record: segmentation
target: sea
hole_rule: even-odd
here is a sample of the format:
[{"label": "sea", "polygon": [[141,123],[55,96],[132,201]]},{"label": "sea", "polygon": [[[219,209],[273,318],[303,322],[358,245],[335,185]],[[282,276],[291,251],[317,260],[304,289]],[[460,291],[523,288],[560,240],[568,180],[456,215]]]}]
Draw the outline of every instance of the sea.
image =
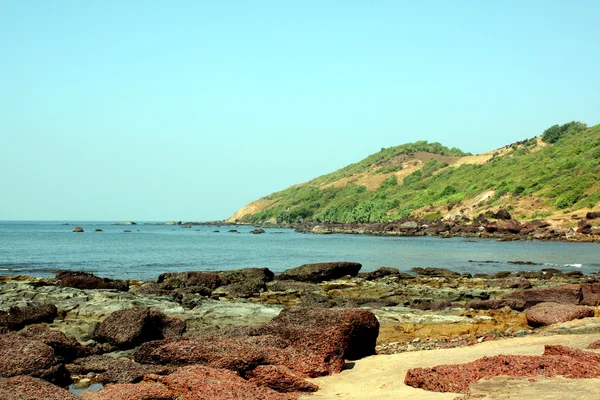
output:
[{"label": "sea", "polygon": [[[494,273],[502,271],[532,271],[555,268],[565,272],[580,271],[586,274],[600,273],[600,244],[532,241],[513,241],[503,242],[492,239],[443,238],[435,237],[385,237],[343,234],[321,235],[298,233],[291,229],[265,228],[264,234],[251,234],[252,226],[200,225],[187,228],[148,222],[131,225],[115,225],[111,222],[89,221],[0,221],[0,275],[26,275],[38,277],[52,277],[59,270],[74,270],[90,272],[102,277],[122,279],[155,280],[159,274],[166,272],[231,270],[252,267],[266,267],[277,273],[303,264],[332,261],[351,261],[363,263],[362,272],[372,271],[383,266],[396,268],[408,272],[415,267],[434,267],[447,268],[460,273]],[[83,227],[84,233],[72,232],[75,226]]]}]

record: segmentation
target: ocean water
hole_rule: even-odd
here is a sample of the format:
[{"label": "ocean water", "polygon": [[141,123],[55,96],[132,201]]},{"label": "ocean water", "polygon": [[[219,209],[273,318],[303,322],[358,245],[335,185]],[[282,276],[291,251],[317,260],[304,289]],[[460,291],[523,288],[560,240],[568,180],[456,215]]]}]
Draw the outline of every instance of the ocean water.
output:
[{"label": "ocean water", "polygon": [[[0,222],[0,275],[54,276],[57,270],[65,269],[87,271],[103,277],[126,279],[155,280],[160,273],[196,270],[224,270],[251,267],[267,267],[276,273],[306,263],[333,261],[355,261],[363,264],[362,271],[371,271],[383,266],[394,267],[406,272],[415,267],[441,267],[464,273],[492,273],[503,271],[536,270],[552,267],[566,272],[576,270],[589,274],[600,272],[600,244],[551,242],[500,242],[489,239],[476,239],[424,237],[379,237],[356,235],[317,235],[297,233],[290,229],[265,229],[266,233],[258,235],[251,234],[252,226],[195,226],[188,228],[147,223],[129,226],[113,225],[108,222],[69,222],[68,226],[60,222]],[[530,261],[536,265],[520,265],[509,263],[516,261]],[[85,233],[71,232],[75,226],[83,226]],[[239,233],[227,232],[231,229],[237,229]],[[94,232],[98,227],[104,232]]]}]

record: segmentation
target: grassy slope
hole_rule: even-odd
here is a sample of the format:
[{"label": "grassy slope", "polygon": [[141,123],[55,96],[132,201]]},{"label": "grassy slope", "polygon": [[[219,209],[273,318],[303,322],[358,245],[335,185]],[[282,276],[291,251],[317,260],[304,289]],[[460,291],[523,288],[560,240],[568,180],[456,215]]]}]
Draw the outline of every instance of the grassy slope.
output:
[{"label": "grassy slope", "polygon": [[[263,222],[268,220],[282,222],[296,222],[301,219],[314,221],[361,222],[386,221],[417,215],[433,218],[445,215],[450,208],[461,208],[468,204],[476,213],[501,206],[516,210],[520,219],[544,217],[557,212],[563,213],[586,207],[595,207],[600,201],[600,125],[585,129],[583,124],[564,124],[562,131],[552,130],[552,144],[545,145],[534,138],[500,149],[483,164],[461,164],[461,157],[466,155],[456,148],[449,149],[437,143],[419,142],[385,149],[335,172],[272,194],[258,201],[242,219],[247,222]],[[374,180],[378,184],[369,191],[365,182]],[[531,207],[524,209],[518,205],[530,201]],[[478,201],[485,192],[490,195]]]}]

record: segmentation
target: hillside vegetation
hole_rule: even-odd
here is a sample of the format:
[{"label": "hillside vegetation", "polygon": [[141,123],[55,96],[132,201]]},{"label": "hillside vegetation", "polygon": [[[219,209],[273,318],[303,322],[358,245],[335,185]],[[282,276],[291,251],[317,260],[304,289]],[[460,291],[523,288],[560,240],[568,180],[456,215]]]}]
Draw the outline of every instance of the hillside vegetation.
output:
[{"label": "hillside vegetation", "polygon": [[576,121],[561,125],[552,126],[541,135],[482,155],[473,156],[458,149],[424,141],[388,148],[332,173],[272,194],[247,205],[229,219],[241,222],[262,223],[266,222],[293,223],[302,221],[323,222],[386,222],[411,216],[432,219],[462,214],[469,216],[494,208],[508,208],[518,219],[531,219],[567,213],[584,208],[596,208],[600,201],[600,124],[590,128]]}]

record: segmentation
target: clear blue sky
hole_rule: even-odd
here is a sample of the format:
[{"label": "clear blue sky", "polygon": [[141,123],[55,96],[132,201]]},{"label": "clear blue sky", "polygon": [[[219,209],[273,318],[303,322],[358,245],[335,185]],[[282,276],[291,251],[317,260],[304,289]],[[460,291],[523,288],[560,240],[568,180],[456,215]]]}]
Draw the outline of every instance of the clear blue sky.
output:
[{"label": "clear blue sky", "polygon": [[600,1],[319,1],[0,1],[0,219],[99,220],[209,220],[226,218],[249,201],[335,170],[386,147],[419,140],[438,141],[476,154],[537,135],[552,124],[578,120],[591,125],[600,123]]}]

